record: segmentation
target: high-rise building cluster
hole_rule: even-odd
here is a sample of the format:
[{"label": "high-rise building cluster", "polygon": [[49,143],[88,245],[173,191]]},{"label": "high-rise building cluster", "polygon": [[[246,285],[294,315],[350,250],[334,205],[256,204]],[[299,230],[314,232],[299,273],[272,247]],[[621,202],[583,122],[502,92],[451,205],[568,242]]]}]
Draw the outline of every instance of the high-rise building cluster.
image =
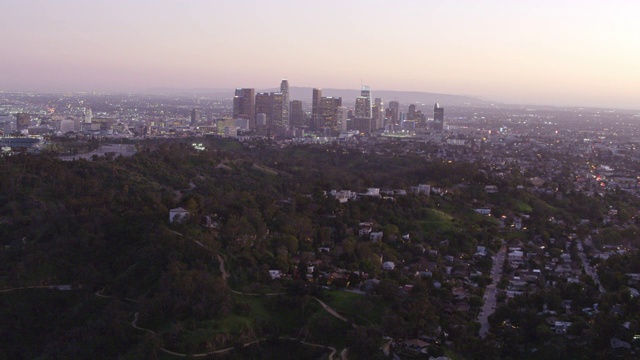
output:
[{"label": "high-rise building cluster", "polygon": [[389,131],[427,129],[438,131],[444,131],[444,109],[435,103],[433,119],[429,124],[427,115],[420,110],[416,104],[409,104],[406,113],[401,111],[400,103],[396,100],[389,101],[387,108],[381,98],[373,99],[370,86],[362,86],[360,93],[353,104],[353,108],[347,108],[341,97],[331,97],[323,96],[322,88],[312,88],[310,113],[305,113],[302,100],[290,100],[288,79],[283,79],[278,92],[257,92],[252,88],[236,88],[233,103],[233,117],[237,121],[246,119],[246,128],[257,134],[282,136],[298,131],[309,131],[324,136],[332,136],[349,131],[357,131],[362,134],[371,134],[377,131]]}]

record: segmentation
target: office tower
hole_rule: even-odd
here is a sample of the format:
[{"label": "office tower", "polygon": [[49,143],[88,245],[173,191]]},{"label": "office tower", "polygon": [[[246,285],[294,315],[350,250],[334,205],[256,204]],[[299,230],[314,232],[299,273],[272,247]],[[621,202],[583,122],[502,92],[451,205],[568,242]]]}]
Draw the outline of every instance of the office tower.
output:
[{"label": "office tower", "polygon": [[[360,101],[361,107],[356,106],[356,117],[368,118],[372,118],[372,107],[370,87],[366,86],[362,86],[361,90],[361,94],[360,98],[366,99],[364,101]],[[356,99],[356,105],[359,103]]]},{"label": "office tower", "polygon": [[27,113],[17,113],[16,116],[16,129],[19,131],[23,130],[28,129],[28,128],[30,124],[30,115]]},{"label": "office tower", "polygon": [[265,92],[260,92],[255,95],[255,112],[256,116],[259,114],[265,114],[265,126],[268,126],[270,122],[272,117],[271,118],[272,107],[270,94]]},{"label": "office tower", "polygon": [[384,108],[383,103],[381,98],[376,98],[373,106],[372,107],[372,116],[373,122],[375,129],[379,129],[384,127]]},{"label": "office tower", "polygon": [[409,120],[416,120],[415,116],[416,112],[416,105],[414,104],[410,104],[412,105],[409,105],[406,119]]},{"label": "office tower", "polygon": [[353,124],[353,128],[363,133],[370,133],[375,127],[375,125],[372,126],[372,112],[371,95],[370,90],[368,86],[363,86],[361,90],[361,96],[356,98],[355,106],[355,110]]},{"label": "office tower", "polygon": [[364,134],[370,134],[372,130],[371,127],[371,119],[363,118],[358,118],[356,117],[351,120],[351,128],[352,130],[356,130]]},{"label": "office tower", "polygon": [[388,112],[387,113],[389,118],[389,122],[387,122],[391,125],[397,125],[399,121],[399,109],[400,105],[398,101],[390,101],[389,104]]},{"label": "office tower", "polygon": [[370,112],[370,103],[368,98],[364,97],[360,97],[356,98],[355,106],[355,110],[354,117],[357,118],[367,119],[371,119]]},{"label": "office tower", "polygon": [[346,132],[347,130],[347,120],[348,112],[346,107],[344,106],[338,106],[336,111],[336,115],[339,128],[340,132]]},{"label": "office tower", "polygon": [[322,89],[314,88],[312,95],[312,109],[310,127],[313,131],[314,130],[318,129],[320,125],[320,107],[322,95]]},{"label": "office tower", "polygon": [[282,79],[280,87],[280,92],[283,96],[282,115],[282,121],[284,128],[288,129],[290,125],[290,114],[289,85],[287,79]]},{"label": "office tower", "polygon": [[266,128],[267,124],[267,119],[266,114],[262,113],[257,113],[256,116],[256,125],[258,129],[262,128]]},{"label": "office tower", "polygon": [[305,114],[302,107],[302,101],[298,100],[293,100],[290,104],[290,118],[289,122],[290,128],[302,128],[308,126],[305,122]]},{"label": "office tower", "polygon": [[235,90],[235,94],[233,102],[233,118],[241,118],[249,120],[249,125],[250,129],[255,129],[255,89],[249,88],[238,88]]},{"label": "office tower", "polygon": [[200,113],[197,109],[193,108],[191,112],[191,124],[192,126],[196,126],[200,121]]},{"label": "office tower", "polygon": [[85,108],[85,123],[91,123],[92,121],[92,112],[91,108]]},{"label": "office tower", "polygon": [[266,118],[266,129],[282,133],[286,128],[283,122],[283,94],[278,92],[274,92],[268,93],[262,92],[255,95],[255,114],[265,114]]},{"label": "office tower", "polygon": [[426,118],[425,114],[423,114],[421,110],[417,110],[414,115],[414,118],[417,123],[418,126],[419,124],[419,127],[425,127],[426,123]]},{"label": "office tower", "polygon": [[435,103],[434,108],[434,112],[433,129],[436,131],[443,131],[444,127],[444,108],[441,108],[438,103]]},{"label": "office tower", "polygon": [[321,131],[326,135],[334,134],[340,132],[340,125],[338,119],[338,109],[342,104],[342,98],[326,97],[322,97],[320,104],[320,121],[319,126],[316,130]]},{"label": "office tower", "polygon": [[[284,94],[279,92],[270,92],[271,106],[271,122],[268,121],[268,128],[275,130],[280,134],[288,129],[288,124],[285,124],[284,119]],[[287,115],[288,117],[288,110]]]}]

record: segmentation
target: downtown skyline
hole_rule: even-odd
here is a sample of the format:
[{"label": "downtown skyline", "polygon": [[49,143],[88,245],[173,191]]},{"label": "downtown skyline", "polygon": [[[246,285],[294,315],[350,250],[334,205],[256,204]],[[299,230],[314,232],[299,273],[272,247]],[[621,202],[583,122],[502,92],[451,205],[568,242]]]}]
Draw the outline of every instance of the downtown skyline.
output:
[{"label": "downtown skyline", "polygon": [[537,2],[534,6],[497,0],[481,3],[462,1],[451,4],[438,1],[351,1],[346,3],[330,0],[320,6],[294,1],[240,1],[231,3],[219,1],[104,1],[86,2],[63,0],[57,2],[8,0],[0,7],[12,15],[0,23],[0,40],[8,50],[0,60],[0,91],[108,91],[140,92],[152,88],[194,89],[199,88],[274,87],[274,79],[285,77],[292,81],[291,86],[352,89],[363,83],[380,90],[415,91],[471,96],[486,100],[510,103],[640,109],[637,87],[640,82],[640,42],[634,17],[640,6],[627,1]]}]

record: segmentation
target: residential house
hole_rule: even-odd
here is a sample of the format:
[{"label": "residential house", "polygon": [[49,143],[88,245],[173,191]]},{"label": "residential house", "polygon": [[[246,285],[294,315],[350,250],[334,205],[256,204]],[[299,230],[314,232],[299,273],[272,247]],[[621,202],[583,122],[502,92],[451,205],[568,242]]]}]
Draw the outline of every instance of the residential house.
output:
[{"label": "residential house", "polygon": [[187,218],[188,218],[190,214],[189,213],[185,208],[180,207],[178,208],[170,209],[169,214],[169,221],[170,223],[183,221]]}]

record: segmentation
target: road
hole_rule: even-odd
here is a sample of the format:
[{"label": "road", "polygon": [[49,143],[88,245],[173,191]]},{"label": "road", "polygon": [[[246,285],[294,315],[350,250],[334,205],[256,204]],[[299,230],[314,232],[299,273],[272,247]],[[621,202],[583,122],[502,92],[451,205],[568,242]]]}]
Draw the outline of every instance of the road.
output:
[{"label": "road", "polygon": [[576,245],[578,250],[578,255],[582,262],[585,273],[591,277],[596,285],[597,285],[599,290],[601,294],[605,294],[605,290],[600,281],[597,272],[591,266],[587,260],[584,250],[583,245],[581,240],[578,240]]},{"label": "road", "polygon": [[482,325],[479,332],[480,338],[485,338],[489,331],[490,327],[488,318],[495,310],[497,301],[496,297],[497,293],[497,286],[502,276],[503,266],[506,254],[506,248],[504,245],[493,258],[493,264],[491,272],[492,283],[486,287],[483,300],[484,300],[484,304],[478,316],[478,322]]}]

